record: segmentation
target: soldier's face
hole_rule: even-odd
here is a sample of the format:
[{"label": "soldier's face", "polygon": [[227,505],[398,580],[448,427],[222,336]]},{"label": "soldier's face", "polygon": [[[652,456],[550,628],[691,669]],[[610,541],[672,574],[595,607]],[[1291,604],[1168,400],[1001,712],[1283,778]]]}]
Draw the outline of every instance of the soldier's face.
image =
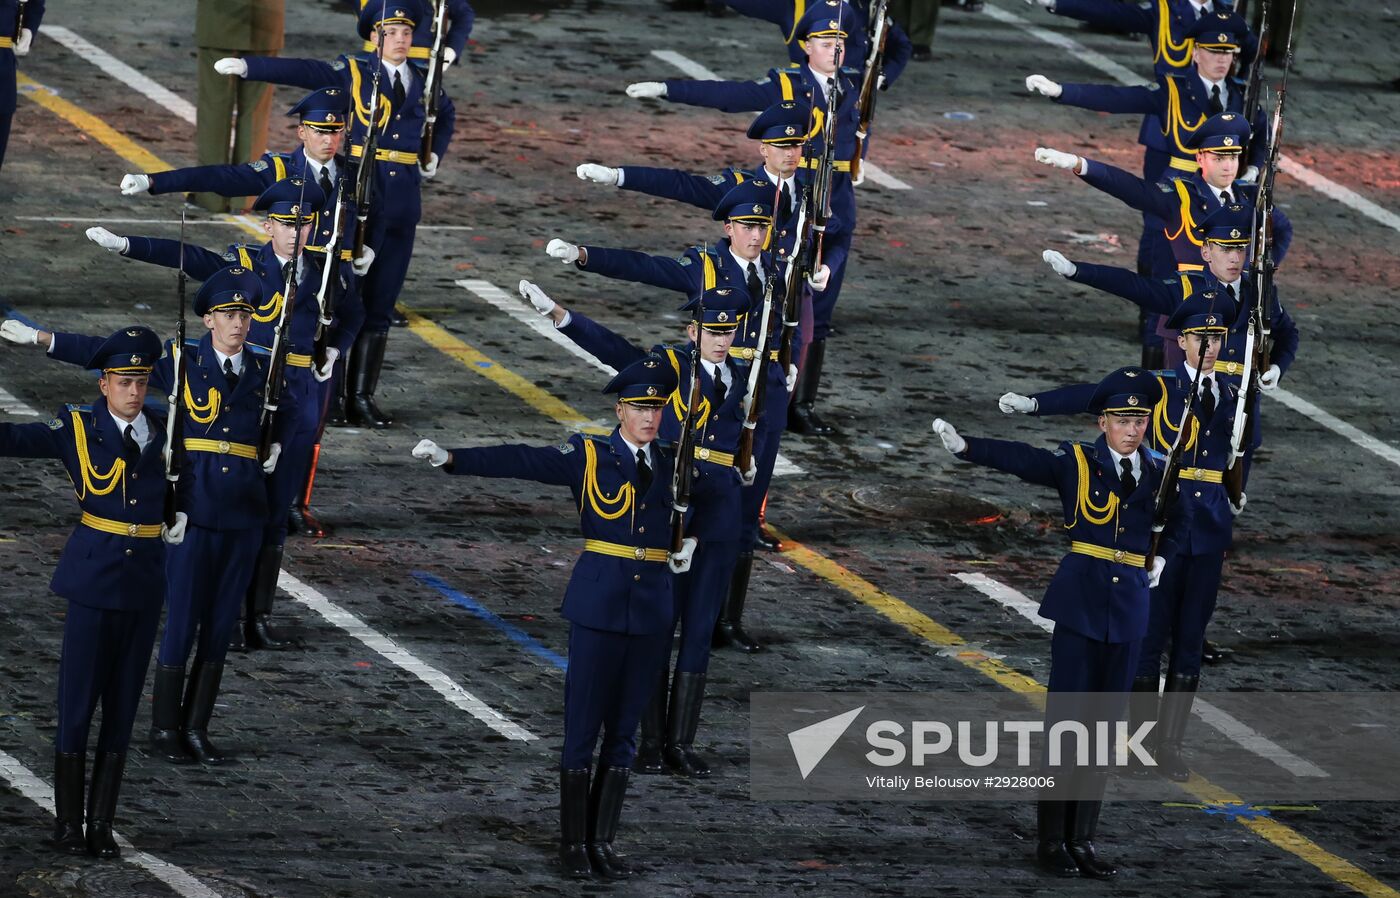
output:
[{"label": "soldier's face", "polygon": [[251,314],[243,310],[220,310],[203,316],[204,323],[212,333],[212,341],[216,349],[226,355],[233,355],[242,350],[250,328]]},{"label": "soldier's face", "polygon": [[1240,277],[1244,267],[1247,247],[1240,245],[1224,245],[1207,241],[1202,247],[1202,256],[1214,276],[1223,283],[1232,283]]},{"label": "soldier's face", "polygon": [[1230,50],[1221,51],[1197,46],[1193,52],[1193,60],[1200,75],[1210,81],[1219,82],[1228,76],[1236,58],[1236,51]]},{"label": "soldier's face", "polygon": [[729,238],[734,252],[745,260],[756,260],[760,254],[767,236],[769,225],[730,220],[726,222],[724,226],[725,233]]},{"label": "soldier's face", "polygon": [[1148,420],[1147,415],[1130,416],[1108,413],[1099,416],[1098,422],[1109,446],[1122,455],[1131,455],[1136,452],[1145,434]]},{"label": "soldier's face", "polygon": [[1201,152],[1196,154],[1196,160],[1201,169],[1202,178],[1210,185],[1218,189],[1229,187],[1239,175],[1241,155],[1237,153],[1226,154],[1210,152]]},{"label": "soldier's face", "polygon": [[[391,64],[397,65],[403,62],[407,57],[412,45],[413,28],[405,24],[392,24],[384,26],[382,30],[383,38],[382,47],[384,59]],[[371,41],[377,43],[379,31],[371,31]]]},{"label": "soldier's face", "polygon": [[[264,231],[268,234],[275,253],[284,258],[290,259],[298,246],[298,228],[289,223],[273,219],[264,219],[263,224]],[[300,245],[304,247],[313,222],[309,220],[300,227]]]},{"label": "soldier's face", "polygon": [[[1221,334],[1192,334],[1178,334],[1178,344],[1185,354],[1187,362],[1203,371],[1211,371],[1218,357],[1223,339]],[[1203,346],[1205,354],[1203,360],[1201,354]]]},{"label": "soldier's face", "polygon": [[645,445],[656,439],[665,406],[641,406],[631,403],[618,402],[615,410],[617,415],[622,436],[632,443],[638,445]]},{"label": "soldier's face", "polygon": [[724,364],[737,333],[737,329],[716,330],[700,329],[694,323],[687,327],[687,334],[692,342],[699,338],[699,344],[700,354],[703,359],[715,364]]},{"label": "soldier's face", "polygon": [[125,421],[133,421],[140,412],[147,394],[148,379],[147,375],[128,375],[105,372],[98,382],[100,390],[112,412]]},{"label": "soldier's face", "polygon": [[344,137],[344,129],[329,132],[309,127],[305,125],[298,125],[298,135],[302,142],[307,156],[319,163],[325,163],[338,153],[343,143]]},{"label": "soldier's face", "polygon": [[821,75],[833,75],[839,66],[844,55],[845,43],[844,39],[832,37],[809,37],[805,43],[810,67]]},{"label": "soldier's face", "polygon": [[[767,170],[778,175],[781,179],[786,180],[792,177],[797,169],[802,155],[803,145],[785,146],[778,146],[760,143],[760,154]],[[794,197],[794,204],[798,198]]]}]

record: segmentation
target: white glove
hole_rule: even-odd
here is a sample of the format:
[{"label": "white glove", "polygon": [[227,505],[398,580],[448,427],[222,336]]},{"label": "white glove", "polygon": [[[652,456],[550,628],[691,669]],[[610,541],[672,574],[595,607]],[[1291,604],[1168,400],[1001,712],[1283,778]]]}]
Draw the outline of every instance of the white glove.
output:
[{"label": "white glove", "polygon": [[660,82],[639,82],[628,85],[626,89],[626,95],[631,98],[640,99],[645,98],[652,99],[663,98],[667,96],[667,88],[665,84]]},{"label": "white glove", "polygon": [[176,512],[174,526],[161,525],[161,538],[167,545],[180,545],[184,539],[188,518],[186,512]]},{"label": "white glove", "polygon": [[1043,260],[1058,274],[1066,278],[1071,277],[1077,272],[1077,266],[1061,253],[1053,250],[1045,250],[1042,255]]},{"label": "white glove", "polygon": [[281,446],[280,442],[273,442],[270,447],[267,459],[262,464],[262,468],[265,474],[270,475],[274,472],[281,452]]},{"label": "white glove", "polygon": [[426,167],[420,163],[418,167],[421,176],[426,180],[431,180],[437,174],[439,162],[439,156],[435,153],[430,153],[430,159],[429,163]]},{"label": "white glove", "polygon": [[998,399],[998,408],[1005,414],[1030,414],[1036,411],[1039,403],[1036,399],[1013,392],[1007,392]]},{"label": "white glove", "polygon": [[680,551],[671,553],[668,559],[668,565],[674,574],[683,574],[689,570],[694,552],[699,540],[694,537],[686,537],[682,542],[682,547]]},{"label": "white glove", "polygon": [[1254,165],[1249,165],[1241,176],[1237,180],[1244,183],[1253,184],[1256,182],[1260,172],[1259,167]]},{"label": "white glove", "polygon": [[314,377],[317,382],[326,382],[331,378],[335,364],[340,355],[339,349],[335,347],[327,347],[325,351],[325,363],[314,372]]},{"label": "white glove", "polygon": [[518,288],[521,296],[527,300],[537,312],[544,316],[549,316],[557,305],[542,289],[527,280],[521,279]]},{"label": "white glove", "polygon": [[1233,516],[1238,516],[1244,509],[1247,503],[1247,494],[1241,493],[1240,501],[1237,507],[1227,496],[1227,503],[1229,506]]},{"label": "white glove", "polygon": [[6,319],[0,325],[0,337],[9,342],[24,345],[34,345],[38,343],[39,330],[14,319]]},{"label": "white glove", "polygon": [[217,60],[214,64],[214,69],[218,74],[225,75],[231,75],[241,77],[246,77],[248,70],[246,61],[240,58],[232,57],[228,57]]},{"label": "white glove", "polygon": [[1154,588],[1158,586],[1164,569],[1166,565],[1166,559],[1160,556],[1153,556],[1149,573],[1149,587]]},{"label": "white glove", "polygon": [[790,394],[794,391],[798,375],[798,367],[794,364],[789,364],[785,381],[786,391]]},{"label": "white glove", "polygon": [[964,451],[967,447],[966,441],[960,436],[952,425],[939,417],[933,422],[932,429],[940,438],[946,450],[955,455]]},{"label": "white glove", "polygon": [[1050,98],[1058,98],[1062,92],[1062,88],[1060,84],[1049,79],[1042,75],[1034,74],[1025,78],[1025,85],[1028,91],[1039,93]]},{"label": "white glove", "polygon": [[429,461],[433,467],[440,467],[446,464],[450,458],[450,454],[433,441],[428,439],[422,439],[411,452],[412,456],[416,458]]},{"label": "white glove", "polygon": [[19,37],[14,46],[14,51],[15,55],[20,57],[25,56],[30,52],[33,36],[33,32],[28,28],[21,28]]},{"label": "white glove", "polygon": [[123,253],[129,248],[129,242],[127,238],[116,235],[104,228],[94,227],[86,230],[87,238],[101,247],[111,252]]},{"label": "white glove", "polygon": [[883,72],[878,76],[876,88],[882,91],[887,89],[887,83],[888,85],[887,77]]},{"label": "white glove", "polygon": [[865,166],[863,164],[858,167],[856,176],[852,180],[852,187],[860,186],[864,183],[866,176]]},{"label": "white glove", "polygon": [[1043,147],[1038,147],[1035,151],[1034,156],[1037,162],[1077,173],[1081,164],[1081,157],[1074,154]]},{"label": "white glove", "polygon": [[564,241],[555,237],[548,242],[545,252],[550,256],[559,260],[565,264],[569,264],[577,261],[580,255],[578,246]]},{"label": "white glove", "polygon": [[124,174],[120,184],[120,190],[123,196],[130,196],[145,192],[149,190],[151,183],[150,177],[145,174]]},{"label": "white glove", "polygon": [[821,292],[825,290],[829,282],[831,276],[831,272],[828,265],[823,264],[814,272],[808,278],[808,283],[814,291]]},{"label": "white glove", "polygon": [[456,51],[449,47],[445,47],[442,58],[444,71],[452,65],[454,64],[458,57]]},{"label": "white glove", "polygon": [[743,486],[752,486],[756,479],[758,471],[756,461],[751,458],[747,470],[740,472],[741,480]]},{"label": "white glove", "polygon": [[375,259],[376,255],[375,251],[366,244],[361,255],[356,257],[352,261],[352,269],[357,276],[365,276],[368,272]]},{"label": "white glove", "polygon": [[1280,366],[1276,364],[1271,364],[1267,370],[1261,375],[1260,380],[1261,387],[1266,390],[1273,390],[1277,388],[1282,374]]},{"label": "white glove", "polygon": [[1053,11],[1055,0],[1026,0],[1026,4],[1034,6],[1039,6],[1045,9]]},{"label": "white glove", "polygon": [[619,169],[592,163],[583,163],[576,168],[576,174],[579,179],[607,186],[616,186],[619,181]]}]

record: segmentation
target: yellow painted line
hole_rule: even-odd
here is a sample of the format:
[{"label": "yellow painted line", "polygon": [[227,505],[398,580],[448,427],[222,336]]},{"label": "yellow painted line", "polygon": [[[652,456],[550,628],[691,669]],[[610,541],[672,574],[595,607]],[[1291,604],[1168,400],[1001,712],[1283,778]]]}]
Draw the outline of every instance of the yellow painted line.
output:
[{"label": "yellow painted line", "polygon": [[58,95],[51,89],[22,74],[17,74],[17,84],[21,96],[26,97],[85,132],[145,172],[168,170],[172,167],[113,128],[105,122]]}]

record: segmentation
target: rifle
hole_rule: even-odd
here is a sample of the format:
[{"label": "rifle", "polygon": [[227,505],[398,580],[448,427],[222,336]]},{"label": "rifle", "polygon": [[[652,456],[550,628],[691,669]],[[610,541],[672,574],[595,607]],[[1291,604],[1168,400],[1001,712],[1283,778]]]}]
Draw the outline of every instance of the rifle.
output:
[{"label": "rifle", "polygon": [[446,30],[446,0],[436,0],[432,28],[433,40],[424,95],[426,113],[419,155],[419,163],[425,167],[431,162],[432,146],[434,141],[444,67],[443,53]]},{"label": "rifle", "polygon": [[1273,275],[1276,267],[1272,257],[1272,238],[1273,186],[1278,167],[1288,75],[1293,60],[1290,47],[1276,101],[1270,137],[1269,154],[1260,175],[1255,207],[1254,238],[1251,257],[1251,274],[1255,294],[1251,304],[1247,326],[1241,389],[1237,401],[1230,447],[1230,455],[1223,482],[1231,502],[1238,508],[1243,493],[1244,458],[1252,441],[1255,425],[1253,410],[1257,407],[1262,389],[1261,375],[1268,365],[1271,333],[1269,306],[1273,291]]},{"label": "rifle", "polygon": [[301,236],[302,228],[300,221],[306,181],[298,178],[301,194],[296,211],[294,249],[290,270],[284,283],[283,296],[283,306],[275,330],[264,401],[259,421],[260,435],[258,459],[265,462],[270,454],[276,417],[284,384],[283,380],[290,343],[289,327],[299,281],[299,261],[303,249]]},{"label": "rifle", "polygon": [[[684,541],[685,515],[688,511],[692,489],[697,408],[702,399],[700,373],[701,364],[700,347],[701,334],[698,329],[690,357],[691,375],[685,416],[681,423],[681,434],[676,446],[676,452],[672,483],[673,500],[671,522],[672,531],[671,552],[680,552]],[[697,321],[704,323],[703,293],[697,307]]]},{"label": "rifle", "polygon": [[1269,39],[1269,19],[1272,0],[1261,0],[1260,26],[1257,31],[1258,43],[1254,57],[1251,61],[1246,81],[1246,88],[1243,104],[1243,110],[1246,122],[1252,124],[1260,106],[1263,74],[1263,61],[1268,49]]},{"label": "rifle", "polygon": [[[769,265],[765,281],[759,332],[748,376],[744,402],[745,418],[736,455],[735,467],[742,473],[747,472],[753,460],[753,450],[756,428],[762,414],[767,384],[768,345],[771,339],[772,325],[775,310],[774,296],[777,285],[777,265]],[[776,228],[776,217],[782,186],[780,181],[776,190],[774,209],[774,225],[770,225],[770,236]]]},{"label": "rifle", "polygon": [[869,46],[863,78],[857,103],[859,117],[856,134],[855,147],[851,161],[851,178],[858,181],[864,146],[872,125],[890,22],[887,12],[887,0],[877,0],[871,6],[870,20],[868,24]]},{"label": "rifle", "polygon": [[29,0],[19,0],[17,14],[16,23],[13,38],[17,43],[20,38],[24,26],[25,10]]},{"label": "rifle", "polygon": [[[370,111],[356,183],[355,196],[357,222],[355,231],[352,256],[358,258],[363,255],[366,237],[372,196],[380,117],[379,108],[381,95],[380,84],[383,71],[383,47],[384,37],[382,22],[375,26],[379,38],[375,56],[376,62],[369,107]],[[358,104],[359,98],[354,96],[353,102]]]},{"label": "rifle", "polygon": [[168,413],[165,444],[163,455],[167,485],[164,502],[164,520],[167,527],[175,526],[178,501],[177,490],[185,460],[183,429],[186,407],[184,395],[186,389],[187,375],[184,359],[186,297],[187,276],[183,267],[185,242],[186,216],[182,208],[179,260],[177,272],[177,302],[179,311],[171,354],[173,365],[171,393],[168,397]]},{"label": "rifle", "polygon": [[340,248],[345,232],[344,214],[346,210],[344,201],[345,191],[345,178],[342,170],[338,178],[336,192],[337,200],[334,208],[332,233],[326,244],[326,260],[319,289],[316,296],[319,312],[313,352],[315,366],[318,370],[325,365],[328,332],[334,316],[336,287],[339,282]]},{"label": "rifle", "polygon": [[808,215],[812,194],[809,186],[804,185],[798,208],[798,216],[794,230],[795,237],[792,249],[788,256],[784,279],[784,302],[782,308],[782,327],[778,363],[785,376],[793,361],[792,344],[800,323],[800,299],[805,279],[811,270],[813,238],[813,224]]},{"label": "rifle", "polygon": [[1199,383],[1203,373],[1204,359],[1208,342],[1208,335],[1202,333],[1200,351],[1197,359],[1196,372],[1192,380],[1191,389],[1184,406],[1176,435],[1167,457],[1163,477],[1155,496],[1150,547],[1146,557],[1146,570],[1151,570],[1152,560],[1158,553],[1159,544],[1167,521],[1181,467],[1181,456],[1187,439],[1186,432],[1199,399]]}]

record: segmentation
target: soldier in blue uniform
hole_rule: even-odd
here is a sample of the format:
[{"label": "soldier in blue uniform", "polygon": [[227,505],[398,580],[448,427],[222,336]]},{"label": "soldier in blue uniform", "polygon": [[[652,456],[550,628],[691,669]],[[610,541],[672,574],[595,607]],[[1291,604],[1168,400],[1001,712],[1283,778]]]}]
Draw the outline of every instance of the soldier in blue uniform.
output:
[{"label": "soldier in blue uniform", "polygon": [[[1070,546],[1040,604],[1040,615],[1054,621],[1046,714],[1047,724],[1083,713],[1057,694],[1126,693],[1138,668],[1139,646],[1148,629],[1149,593],[1190,528],[1190,506],[1178,504],[1151,559],[1154,499],[1166,471],[1142,444],[1149,423],[1148,412],[1157,406],[1163,393],[1161,383],[1143,368],[1123,368],[1109,375],[1093,390],[1088,409],[1097,415],[1102,435],[1095,443],[1064,442],[1053,452],[1017,442],[961,437],[950,423],[938,418],[932,426],[946,449],[961,459],[1011,473],[1030,483],[1053,488],[1059,493]],[[1049,873],[1109,878],[1118,871],[1096,855],[1094,842],[1101,805],[1100,800],[1040,801],[1037,808],[1037,864]],[[1084,793],[1102,795],[1106,773],[1074,771]]]},{"label": "soldier in blue uniform", "polygon": [[[850,33],[845,23],[855,21],[855,14],[845,1],[834,6],[824,2],[810,8],[795,27],[808,57],[805,65],[772,70],[760,81],[702,81],[675,79],[662,82],[642,82],[629,85],[626,93],[635,98],[657,98],[730,112],[760,111],[782,101],[801,100],[814,107],[814,125],[820,125],[830,113],[837,116],[834,171],[830,209],[841,225],[838,233],[827,232],[821,243],[821,260],[830,272],[829,280],[813,297],[813,332],[796,386],[789,428],[796,433],[825,436],[836,432],[815,410],[824,364],[826,343],[847,265],[856,218],[855,194],[850,169],[859,121],[859,70],[844,67],[845,42]],[[808,156],[799,163],[805,171],[817,165],[824,148],[818,126],[811,135]],[[840,106],[830,110],[830,96],[839,77],[841,87]]]},{"label": "soldier in blue uniform", "polygon": [[[283,399],[290,407],[282,437],[282,457],[268,481],[268,520],[245,610],[245,634],[249,646],[256,648],[278,648],[290,644],[270,624],[271,609],[288,527],[288,512],[306,479],[334,367],[333,349],[343,356],[355,339],[365,312],[352,291],[354,276],[348,261],[336,260],[339,270],[330,273],[342,286],[326,336],[326,362],[317,368],[313,354],[321,311],[316,301],[327,262],[324,253],[304,252],[297,265],[298,282],[284,337],[288,348]],[[308,236],[325,198],[318,186],[296,177],[275,182],[257,198],[254,208],[267,214],[263,226],[271,239],[260,247],[235,244],[222,254],[189,244],[183,247],[184,269],[194,279],[205,280],[224,267],[237,266],[251,270],[261,281],[266,299],[253,313],[247,345],[270,352],[276,326],[283,315],[285,280],[290,274],[294,248]],[[182,253],[179,241],[156,238],[119,236],[99,227],[88,230],[88,237],[104,248],[132,258],[173,268],[179,266]]]},{"label": "soldier in blue uniform", "polygon": [[34,35],[38,32],[45,10],[45,0],[30,0],[23,6],[23,20],[20,19],[20,5],[18,0],[0,0],[0,167],[2,167],[8,142],[13,115],[17,106],[17,57],[24,56],[30,52]]},{"label": "soldier in blue uniform", "polygon": [[[444,68],[450,67],[462,57],[474,24],[475,13],[468,0],[427,0],[427,14],[414,25],[411,48],[408,52],[408,58],[415,66],[424,67],[430,58],[433,44],[432,28],[434,12],[439,2],[446,4],[447,29],[444,38],[443,58]],[[387,7],[385,0],[358,0],[362,16],[367,10],[372,13],[382,5]],[[377,47],[372,40],[366,39],[362,47],[363,52],[373,54]]]},{"label": "soldier in blue uniform", "polygon": [[[1190,771],[1182,757],[1183,737],[1200,676],[1205,630],[1214,611],[1226,552],[1231,545],[1234,517],[1243,509],[1232,504],[1221,481],[1230,458],[1231,437],[1240,394],[1240,384],[1212,375],[1229,324],[1238,316],[1235,302],[1218,291],[1207,290],[1180,302],[1169,319],[1187,359],[1157,377],[1162,394],[1152,407],[1144,445],[1152,454],[1167,455],[1179,438],[1184,438],[1179,500],[1190,521],[1151,595],[1151,611],[1132,686],[1135,699],[1133,717],[1139,720],[1158,719],[1153,751],[1160,772],[1174,781],[1186,781]],[[1078,385],[1029,396],[1035,414],[1083,414],[1093,385]],[[1154,715],[1163,652],[1169,658],[1160,711]],[[1191,419],[1184,419],[1194,383],[1199,395]],[[1187,433],[1180,435],[1182,420],[1186,420]]]},{"label": "soldier in blue uniform", "polygon": [[[806,0],[725,0],[726,5],[744,15],[773,23],[778,26],[786,44],[791,62],[800,65],[807,61],[806,51],[797,33],[797,22],[810,10]],[[853,0],[846,5],[854,14],[852,22],[843,23],[848,34],[846,41],[846,56],[851,66],[863,68],[869,54],[868,35],[870,24],[870,3],[866,0]],[[914,44],[898,23],[888,30],[881,84],[883,88],[895,82],[913,56]],[[834,14],[837,3],[832,0],[820,0],[814,7],[824,5]]]},{"label": "soldier in blue uniform", "polygon": [[360,283],[366,318],[349,358],[347,420],[354,426],[387,428],[393,421],[375,402],[392,316],[412,258],[417,223],[421,217],[421,182],[433,178],[452,138],[456,109],[443,92],[428,165],[420,165],[419,154],[427,113],[424,72],[408,61],[415,28],[430,18],[430,11],[421,0],[405,0],[387,4],[371,2],[361,12],[357,29],[364,40],[382,44],[382,66],[374,53],[343,55],[330,63],[308,59],[254,57],[221,59],[215,66],[220,73],[313,89],[333,87],[347,91],[354,105],[350,134],[350,157],[361,160],[371,118],[370,105],[377,70],[380,92],[376,159],[366,244],[373,249],[375,262]]},{"label": "soldier in blue uniform", "polygon": [[[66,405],[48,423],[0,424],[0,456],[59,459],[73,485],[82,514],[61,555],[50,588],[67,602],[59,674],[54,786],[56,847],[63,852],[115,859],[121,854],[111,831],[133,723],[140,699],[165,593],[165,543],[183,540],[187,517],[181,512],[169,530],[163,522],[166,483],[163,456],[165,420],[144,408],[148,376],[161,352],[160,338],[144,327],[131,327],[116,332],[96,349],[86,366],[103,372],[97,384],[102,395],[89,406]],[[86,755],[92,718],[99,701],[103,710],[86,809],[86,839],[83,832]]]},{"label": "soldier in blue uniform", "polygon": [[[561,864],[569,877],[618,879],[632,874],[631,867],[613,845],[635,752],[637,724],[668,656],[674,619],[673,580],[688,568],[696,541],[690,536],[677,554],[671,551],[673,448],[656,440],[667,406],[679,383],[674,370],[666,360],[651,354],[621,370],[603,391],[618,394],[615,410],[619,424],[607,438],[575,434],[557,448],[516,445],[445,450],[430,440],[421,440],[412,453],[451,474],[517,478],[570,487],[585,542],[564,597],[561,612],[570,623],[563,748],[560,761]],[[590,769],[601,729],[602,743],[590,793]]]},{"label": "soldier in blue uniform", "polygon": [[[259,420],[269,368],[268,354],[245,346],[252,314],[262,300],[262,283],[252,271],[234,266],[215,272],[199,289],[193,308],[210,332],[201,339],[187,339],[182,360],[187,375],[182,443],[187,457],[177,492],[179,507],[189,518],[184,540],[167,555],[167,612],[155,680],[151,741],[154,754],[174,763],[222,764],[231,759],[209,740],[207,731],[220,684],[226,652],[253,573],[267,515],[265,475],[275,470],[281,446],[275,441],[267,461],[258,461]],[[45,345],[54,359],[84,366],[104,339],[32,329],[12,320],[0,327],[0,336],[15,342]],[[150,383],[167,395],[174,388],[175,354],[172,342],[150,375]],[[181,708],[186,664],[198,636],[198,648]],[[290,404],[285,405],[284,422],[291,416]]]},{"label": "soldier in blue uniform", "polygon": [[659,682],[641,722],[641,739],[634,767],[639,774],[661,774],[668,768],[682,776],[705,777],[711,773],[707,762],[692,749],[701,713],[713,633],[741,551],[742,521],[741,482],[752,482],[758,468],[751,458],[748,472],[739,472],[735,456],[746,417],[744,404],[750,367],[730,357],[729,350],[750,306],[748,294],[739,287],[714,287],[684,307],[696,316],[687,327],[688,343],[681,346],[657,345],[648,352],[584,315],[567,309],[524,280],[520,292],[565,335],[603,362],[619,370],[652,353],[666,360],[676,374],[681,388],[671,397],[660,431],[662,441],[678,443],[688,414],[692,351],[699,340],[701,403],[695,413],[695,457],[706,473],[707,492],[691,504],[694,512],[688,533],[700,540],[690,572],[677,580],[675,599],[680,636],[673,680],[668,665],[662,667]]}]

